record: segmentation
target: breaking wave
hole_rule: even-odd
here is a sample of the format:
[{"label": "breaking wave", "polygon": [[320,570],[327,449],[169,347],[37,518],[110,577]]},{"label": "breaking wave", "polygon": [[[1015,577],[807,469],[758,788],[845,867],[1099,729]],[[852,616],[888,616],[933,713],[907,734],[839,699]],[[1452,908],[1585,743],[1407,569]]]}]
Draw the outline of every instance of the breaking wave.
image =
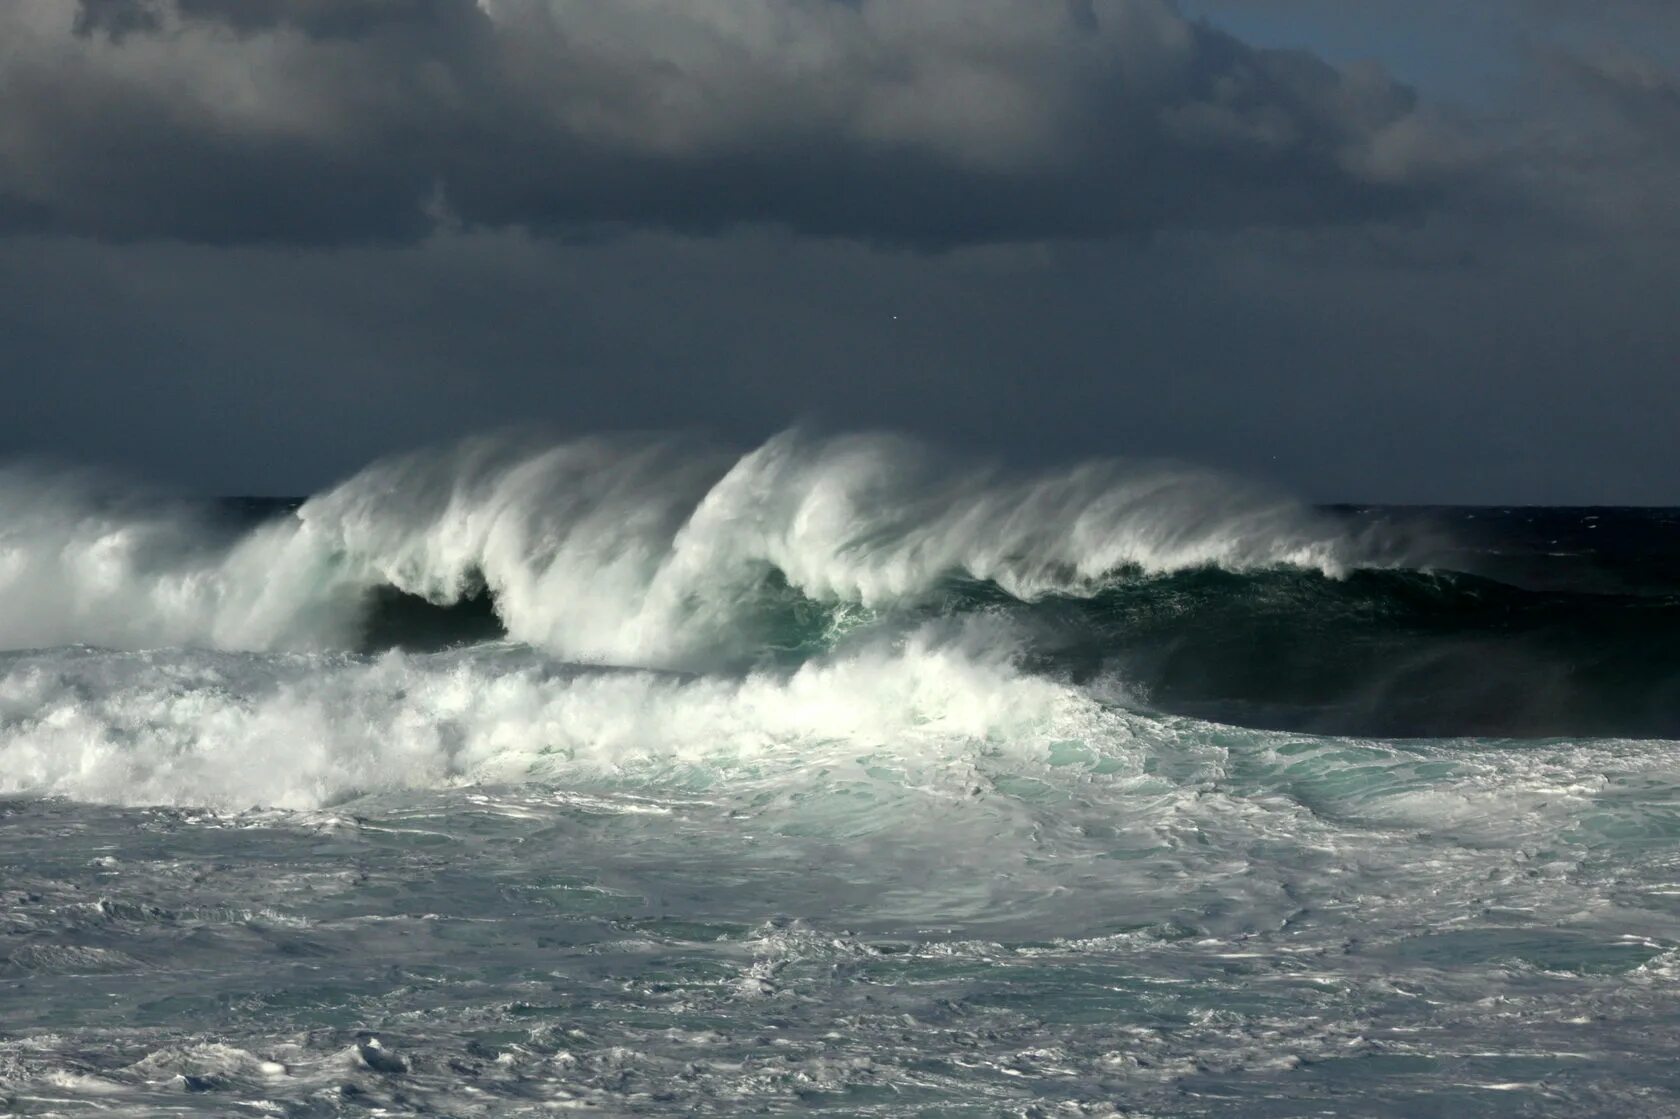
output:
[{"label": "breaking wave", "polygon": [[753,662],[800,624],[831,627],[855,612],[913,608],[954,578],[986,582],[1018,601],[1095,593],[1119,576],[1214,568],[1239,572],[1287,565],[1338,577],[1358,565],[1395,562],[1397,544],[1349,529],[1313,509],[1211,472],[1107,461],[1031,476],[953,461],[889,435],[817,439],[789,432],[742,456],[675,441],[599,438],[549,445],[506,439],[483,439],[376,463],[342,484],[255,526],[183,506],[112,494],[92,479],[13,470],[0,477],[0,647],[19,648],[85,643],[118,648],[192,646],[231,650],[362,649],[388,631],[395,644],[426,618],[412,600],[453,610],[482,636],[499,627],[507,636],[567,659],[693,670]]}]

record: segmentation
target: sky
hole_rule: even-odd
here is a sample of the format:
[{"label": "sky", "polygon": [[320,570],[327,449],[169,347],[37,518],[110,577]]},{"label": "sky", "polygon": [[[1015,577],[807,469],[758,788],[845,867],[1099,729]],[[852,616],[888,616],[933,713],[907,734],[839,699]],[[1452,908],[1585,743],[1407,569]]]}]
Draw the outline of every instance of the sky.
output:
[{"label": "sky", "polygon": [[1413,0],[406,0],[5,0],[0,18],[0,456],[99,464],[191,492],[304,494],[391,452],[517,423],[568,434],[628,429],[697,430],[744,447],[787,427],[903,430],[964,453],[1033,465],[1092,457],[1170,457],[1274,481],[1311,500],[1680,505],[1680,12],[1670,0]]}]

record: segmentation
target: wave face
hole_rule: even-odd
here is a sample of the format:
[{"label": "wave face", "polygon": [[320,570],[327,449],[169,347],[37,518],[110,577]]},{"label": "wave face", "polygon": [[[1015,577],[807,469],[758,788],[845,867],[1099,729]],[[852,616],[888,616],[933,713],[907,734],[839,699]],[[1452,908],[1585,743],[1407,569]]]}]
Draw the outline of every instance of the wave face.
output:
[{"label": "wave face", "polygon": [[1672,1115],[1680,1053],[1680,914],[1673,902],[1680,805],[1680,519],[1665,511],[1314,509],[1206,471],[1110,462],[1033,475],[954,461],[898,438],[784,435],[743,456],[671,440],[480,441],[385,461],[307,500],[173,503],[82,474],[0,471],[0,1111],[49,1114],[522,1115],[588,1107],[605,1114],[1384,1116]]},{"label": "wave face", "polygon": [[1578,593],[1523,589],[1465,573],[1364,569],[1338,581],[1288,569],[1242,574],[1203,570],[1112,586],[1085,600],[1054,599],[1008,610],[1038,623],[1037,666],[1079,679],[1095,674],[1119,674],[1156,709],[1258,728],[1389,737],[1680,737],[1680,596]]}]

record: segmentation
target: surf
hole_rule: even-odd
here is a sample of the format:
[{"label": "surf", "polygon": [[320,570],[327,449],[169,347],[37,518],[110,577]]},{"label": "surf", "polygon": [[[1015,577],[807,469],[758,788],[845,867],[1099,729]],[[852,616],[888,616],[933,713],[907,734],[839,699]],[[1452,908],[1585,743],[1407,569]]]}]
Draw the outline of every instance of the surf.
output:
[{"label": "surf", "polygon": [[373,611],[394,592],[441,608],[485,597],[505,635],[565,658],[692,671],[751,662],[795,598],[828,609],[895,610],[924,601],[954,576],[993,584],[1017,600],[1094,593],[1118,573],[1293,566],[1337,576],[1360,564],[1392,561],[1392,544],[1360,537],[1301,503],[1211,472],[1156,464],[1097,462],[1033,474],[949,458],[907,439],[880,434],[819,438],[790,431],[742,455],[679,440],[615,436],[558,443],[489,437],[388,459],[255,525],[103,488],[97,479],[12,470],[0,476],[0,646],[13,648],[88,643],[120,648],[185,645],[231,650],[330,650],[362,647]]}]

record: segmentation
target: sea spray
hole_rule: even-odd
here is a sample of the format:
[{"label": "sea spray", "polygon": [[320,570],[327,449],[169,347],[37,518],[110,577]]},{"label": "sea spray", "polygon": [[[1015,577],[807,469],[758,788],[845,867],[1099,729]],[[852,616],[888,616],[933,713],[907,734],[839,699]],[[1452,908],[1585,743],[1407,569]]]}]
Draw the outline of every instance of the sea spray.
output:
[{"label": "sea spray", "polygon": [[566,658],[695,670],[754,659],[780,587],[817,603],[889,608],[923,599],[954,575],[989,581],[1016,598],[1092,593],[1120,571],[1159,573],[1212,565],[1238,571],[1289,564],[1335,575],[1361,564],[1395,562],[1392,543],[1355,537],[1335,521],[1293,501],[1206,471],[1106,461],[1031,476],[947,458],[900,437],[858,436],[820,439],[789,432],[740,457],[681,441],[598,437],[554,444],[486,438],[382,461],[276,519],[239,532],[180,506],[113,497],[91,482],[44,486],[38,471],[0,474],[0,646],[15,648],[82,642],[129,648],[178,644],[249,650],[353,648],[376,590],[386,586],[440,605],[487,592],[508,635]]}]

